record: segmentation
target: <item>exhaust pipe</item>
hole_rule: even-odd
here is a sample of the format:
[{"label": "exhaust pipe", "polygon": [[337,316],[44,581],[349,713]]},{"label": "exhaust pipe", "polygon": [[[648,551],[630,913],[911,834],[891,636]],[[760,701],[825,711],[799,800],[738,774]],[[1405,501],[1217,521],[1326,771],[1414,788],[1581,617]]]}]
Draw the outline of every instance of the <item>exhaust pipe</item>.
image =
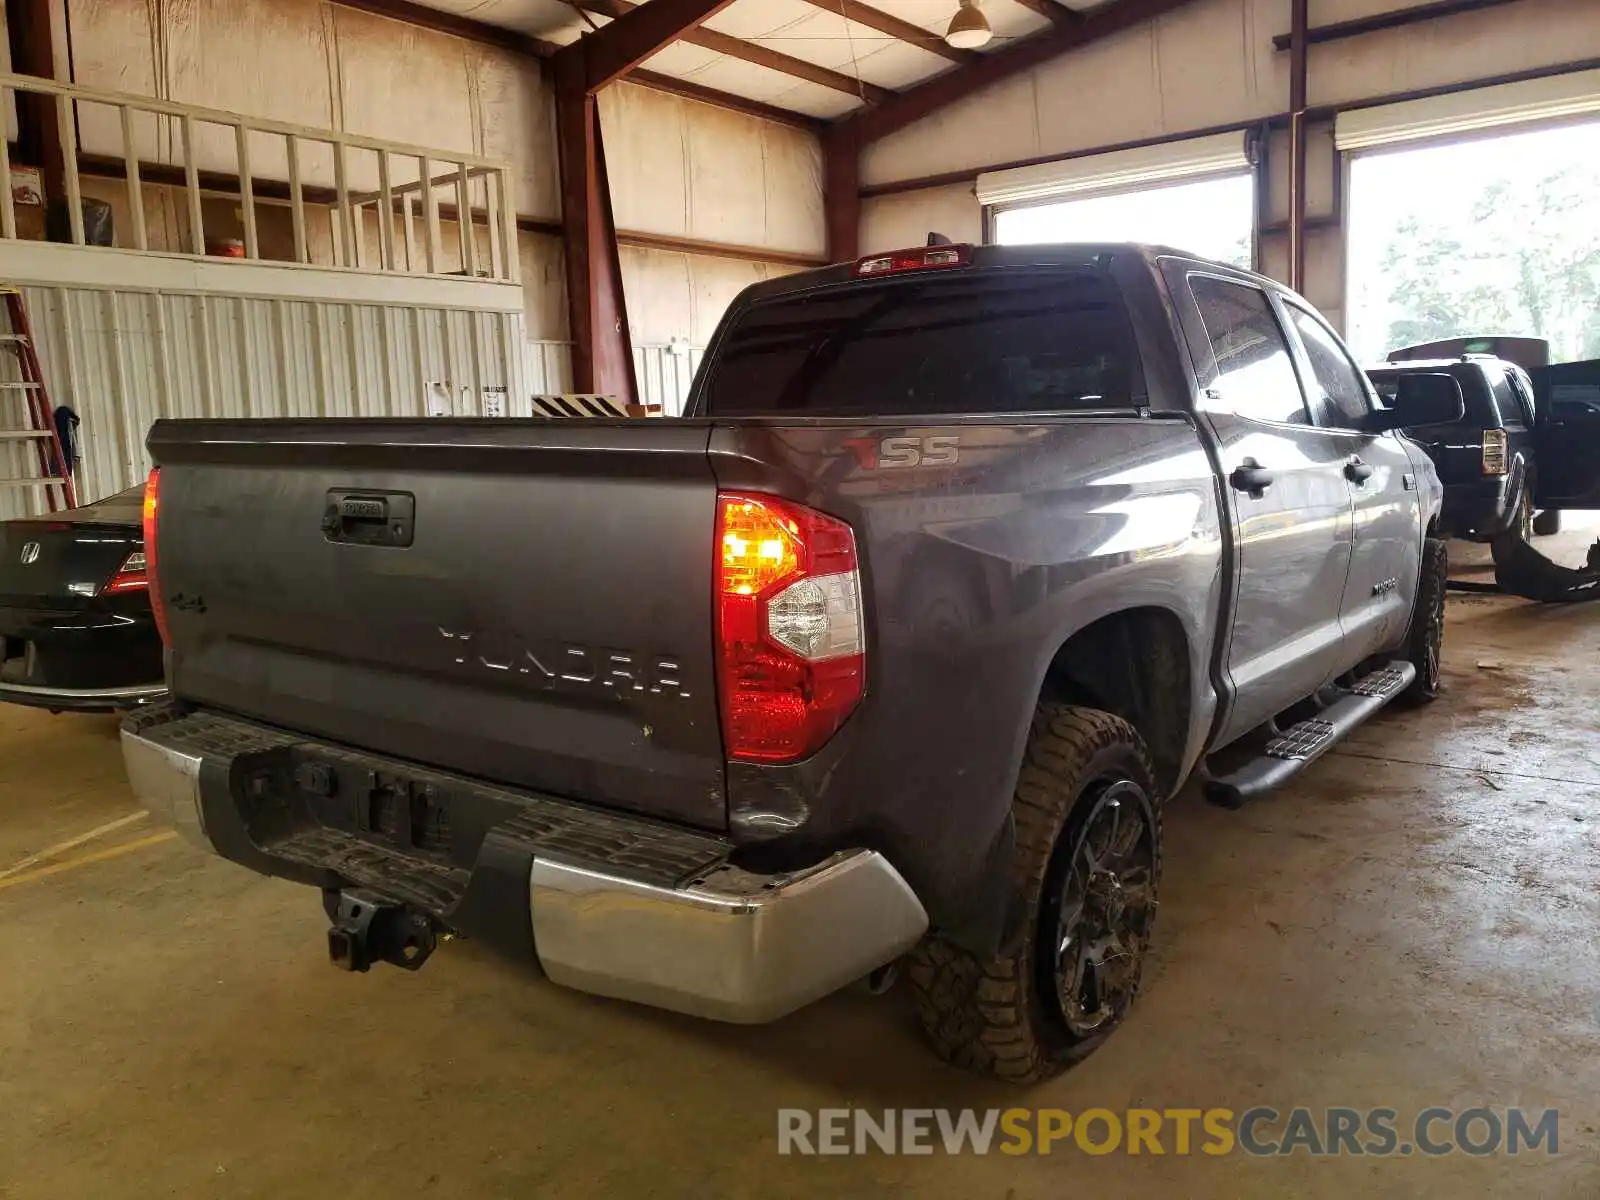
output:
[{"label": "exhaust pipe", "polygon": [[436,948],[437,938],[434,919],[425,913],[364,890],[331,891],[324,892],[324,905],[333,923],[328,932],[329,959],[336,968],[352,972],[367,972],[375,962],[384,961],[411,971],[418,970]]}]

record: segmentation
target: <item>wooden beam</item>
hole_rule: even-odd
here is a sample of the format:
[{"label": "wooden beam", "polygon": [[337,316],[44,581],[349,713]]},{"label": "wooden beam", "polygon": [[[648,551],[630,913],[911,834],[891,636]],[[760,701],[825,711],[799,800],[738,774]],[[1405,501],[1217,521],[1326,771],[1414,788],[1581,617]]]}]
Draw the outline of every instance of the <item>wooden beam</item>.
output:
[{"label": "wooden beam", "polygon": [[[40,166],[43,188],[48,202],[66,203],[66,174],[56,96],[18,91],[14,94],[18,118],[17,159]],[[56,79],[55,50],[49,0],[6,0],[6,21],[11,50],[12,68],[16,73]]]},{"label": "wooden beam", "polygon": [[1082,19],[1082,14],[1052,0],[1014,0],[1020,5],[1049,20],[1054,24],[1062,24]]},{"label": "wooden beam", "polygon": [[819,134],[827,123],[817,118],[763,102],[734,95],[687,81],[641,69],[636,69],[629,73],[623,82],[645,87]]},{"label": "wooden beam", "polygon": [[520,32],[496,26],[409,0],[332,0],[337,6],[390,18],[414,26],[448,34],[532,57],[549,57],[561,48],[556,45]]},{"label": "wooden beam", "polygon": [[1084,14],[1081,20],[1063,23],[1032,37],[1021,39],[968,65],[942,74],[898,94],[876,107],[844,119],[856,122],[861,144],[866,145],[997,83],[1060,56],[1174,11],[1193,0],[1118,0]]},{"label": "wooden beam", "polygon": [[623,403],[635,402],[637,391],[597,101],[589,86],[588,61],[579,43],[553,57],[567,294],[571,329],[573,391],[611,395]]},{"label": "wooden beam", "polygon": [[[895,94],[887,89],[863,82],[842,73],[774,51],[754,43],[701,27],[685,31],[678,40],[853,96],[867,103],[880,103]],[[632,0],[571,0],[577,7],[618,20],[641,7]],[[664,0],[653,0],[647,7],[653,9]],[[603,35],[612,27],[608,26],[600,34],[587,36],[584,40]]]},{"label": "wooden beam", "polygon": [[[814,6],[883,33],[959,64],[975,61],[980,57],[975,51],[957,49],[948,45],[940,35],[858,0],[807,0]],[[1049,5],[1053,0],[1038,0]]]},{"label": "wooden beam", "polygon": [[653,54],[694,31],[705,20],[728,5],[733,0],[654,0],[648,5],[623,4],[608,11],[585,2],[577,6],[613,17],[613,21],[602,29],[584,35],[577,44],[582,50],[587,88],[591,95],[620,78]]},{"label": "wooden beam", "polygon": [[805,268],[825,265],[829,260],[825,256],[698,239],[618,229],[616,236],[619,245],[740,261],[786,265]]},{"label": "wooden beam", "polygon": [[[1307,29],[1307,45],[1314,45],[1346,39],[1369,33],[1400,28],[1421,22],[1504,5],[1517,0],[1433,0],[1425,3]],[[1283,51],[1291,49],[1292,32],[1273,36],[1274,49]]]},{"label": "wooden beam", "polygon": [[830,126],[822,137],[824,176],[824,207],[827,259],[832,263],[850,261],[860,256],[860,146],[856,140],[854,128],[847,122]]}]

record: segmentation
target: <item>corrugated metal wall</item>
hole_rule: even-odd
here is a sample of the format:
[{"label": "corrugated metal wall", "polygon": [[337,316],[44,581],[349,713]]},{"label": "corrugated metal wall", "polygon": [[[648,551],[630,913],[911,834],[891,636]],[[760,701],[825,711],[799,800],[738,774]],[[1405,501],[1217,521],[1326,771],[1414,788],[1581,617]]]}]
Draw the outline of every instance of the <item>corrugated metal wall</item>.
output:
[{"label": "corrugated metal wall", "polygon": [[526,377],[529,393],[543,395],[572,392],[571,353],[571,342],[530,339],[526,344]]},{"label": "corrugated metal wall", "polygon": [[704,348],[678,342],[666,345],[640,345],[633,348],[637,384],[640,402],[646,404],[661,404],[664,416],[681,416],[688,397],[692,383],[704,353]]},{"label": "corrugated metal wall", "polygon": [[[452,415],[532,416],[530,396],[571,391],[570,343],[524,339],[521,314],[439,308],[77,287],[28,286],[23,289],[53,405],[69,405],[80,417],[77,486],[80,502],[92,501],[140,482],[149,468],[143,438],[159,417],[331,417],[426,416],[445,406]],[[704,349],[679,342],[634,347],[640,399],[670,416],[681,415]],[[28,489],[0,490],[0,519],[44,512],[43,492]],[[0,477],[36,476],[26,444],[0,442]],[[22,425],[20,393],[0,392],[13,409],[0,418],[0,428]],[[13,356],[0,354],[0,378],[16,378]]]},{"label": "corrugated metal wall", "polygon": [[[92,288],[31,286],[24,290],[52,402],[71,406],[81,419],[78,488],[81,501],[108,495],[141,480],[148,467],[143,442],[150,423],[160,417],[424,416],[432,405],[456,415],[481,415],[500,398],[505,415],[531,415],[529,397],[534,391],[563,390],[568,369],[564,344],[525,342],[521,313]],[[44,498],[28,488],[0,491],[0,518],[39,512]],[[32,475],[18,444],[0,446],[0,476]],[[21,425],[20,401],[8,400],[17,410],[0,416],[0,427]]]}]

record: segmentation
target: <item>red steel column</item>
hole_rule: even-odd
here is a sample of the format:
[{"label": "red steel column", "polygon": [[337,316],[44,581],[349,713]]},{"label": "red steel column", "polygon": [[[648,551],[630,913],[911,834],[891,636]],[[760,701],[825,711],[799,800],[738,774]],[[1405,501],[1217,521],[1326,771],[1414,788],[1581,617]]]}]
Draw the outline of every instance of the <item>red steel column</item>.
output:
[{"label": "red steel column", "polygon": [[572,356],[573,387],[576,392],[606,394],[625,404],[637,403],[637,388],[597,101],[588,89],[583,40],[553,56],[567,290],[573,351]]}]

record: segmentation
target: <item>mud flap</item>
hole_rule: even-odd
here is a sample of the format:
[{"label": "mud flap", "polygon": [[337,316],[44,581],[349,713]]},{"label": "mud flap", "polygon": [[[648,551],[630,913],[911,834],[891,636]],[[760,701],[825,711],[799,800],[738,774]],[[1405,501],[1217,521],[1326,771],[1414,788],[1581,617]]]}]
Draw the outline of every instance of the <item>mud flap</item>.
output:
[{"label": "mud flap", "polygon": [[1547,603],[1562,603],[1600,599],[1600,540],[1588,552],[1586,566],[1582,568],[1568,568],[1553,562],[1516,534],[1507,534],[1496,538],[1492,544],[1498,588],[1501,592]]}]

